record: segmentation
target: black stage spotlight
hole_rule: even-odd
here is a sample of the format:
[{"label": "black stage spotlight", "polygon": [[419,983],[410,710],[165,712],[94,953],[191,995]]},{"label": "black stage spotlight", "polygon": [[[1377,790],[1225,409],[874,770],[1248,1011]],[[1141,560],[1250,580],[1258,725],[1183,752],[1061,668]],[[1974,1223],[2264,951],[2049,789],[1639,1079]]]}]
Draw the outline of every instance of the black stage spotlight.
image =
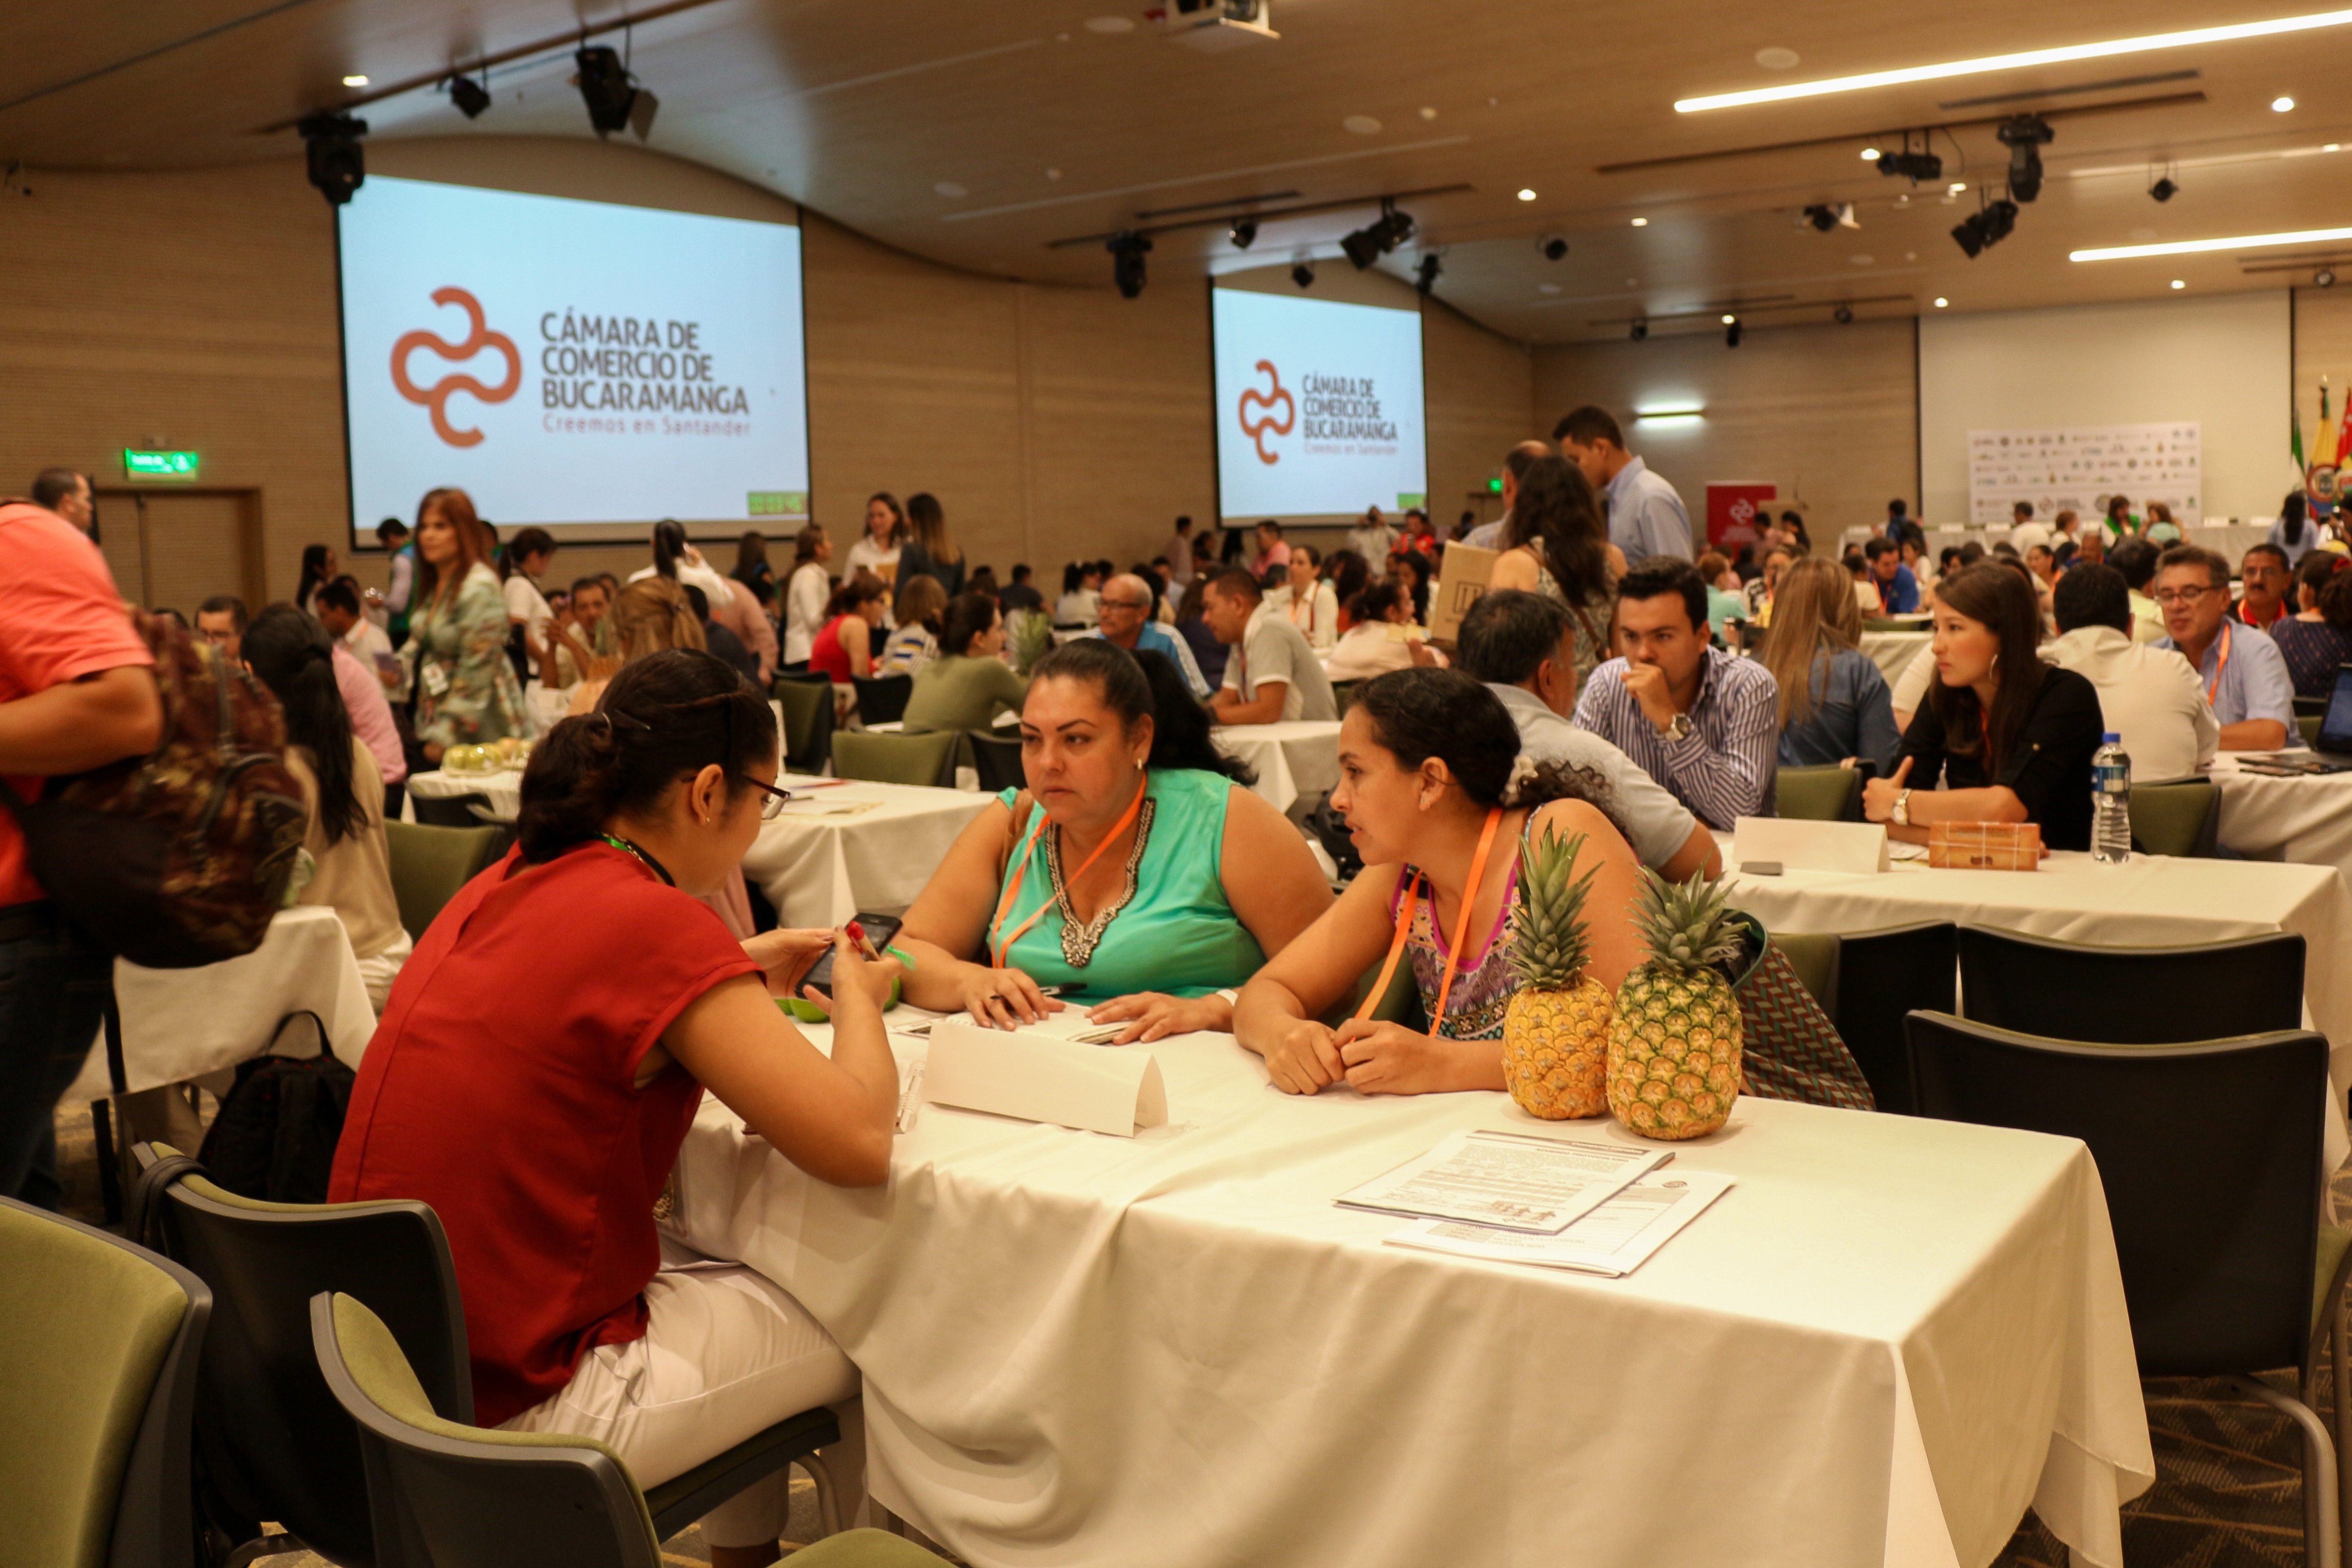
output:
[{"label": "black stage spotlight", "polygon": [[1854,318],[1853,309],[1849,305],[1841,304],[1833,310],[1833,319],[1837,324],[1843,325],[1851,324]]},{"label": "black stage spotlight", "polygon": [[2168,176],[2158,178],[2150,187],[2147,193],[2159,204],[2168,202],[2179,190],[2179,184]]},{"label": "black stage spotlight", "polygon": [[653,94],[637,85],[616,50],[604,47],[583,47],[575,53],[576,82],[594,130],[601,138],[625,129],[633,130],[641,141],[647,139],[657,103]]},{"label": "black stage spotlight", "polygon": [[1549,261],[1557,262],[1562,259],[1569,254],[1570,246],[1566,240],[1559,236],[1545,236],[1538,241],[1539,253]]},{"label": "black stage spotlight", "polygon": [[1352,265],[1359,270],[1368,269],[1382,256],[1393,250],[1412,235],[1414,226],[1413,220],[1384,200],[1381,216],[1370,225],[1343,237],[1341,244],[1343,251]]},{"label": "black stage spotlight", "polygon": [[1649,331],[1649,324],[1645,319],[1636,319],[1632,322],[1629,334],[1631,340],[1641,341],[1645,340]]},{"label": "black stage spotlight", "polygon": [[1255,217],[1237,217],[1233,220],[1229,228],[1229,239],[1236,248],[1246,249],[1253,244],[1257,235],[1258,225]]},{"label": "black stage spotlight", "polygon": [[1730,319],[1726,329],[1725,339],[1727,349],[1736,349],[1740,345],[1743,335],[1743,328],[1741,322],[1735,317]]},{"label": "black stage spotlight", "polygon": [[1139,297],[1146,283],[1145,255],[1153,248],[1151,240],[1144,235],[1129,231],[1113,236],[1106,242],[1106,247],[1114,256],[1114,280],[1122,297],[1130,299]]},{"label": "black stage spotlight", "polygon": [[1981,254],[1986,243],[1983,233],[1982,223],[1983,214],[1980,213],[1969,216],[1952,228],[1949,234],[1969,259],[1974,259]]},{"label": "black stage spotlight", "polygon": [[1418,265],[1415,279],[1415,288],[1424,298],[1430,294],[1442,270],[1442,266],[1439,256],[1433,253],[1424,255]]},{"label": "black stage spotlight", "polygon": [[1295,263],[1290,272],[1291,279],[1297,287],[1303,290],[1312,287],[1316,276],[1314,265],[1309,260]]},{"label": "black stage spotlight", "polygon": [[1905,132],[1902,152],[1884,154],[1875,162],[1879,172],[1884,176],[1906,178],[1914,184],[1940,179],[1943,170],[1941,158],[1927,148],[1931,133],[1922,133],[1922,148],[1916,153],[1910,149],[1910,133]]},{"label": "black stage spotlight", "polygon": [[2011,150],[2011,165],[2008,184],[2011,197],[2017,203],[2032,203],[2038,196],[2044,175],[2039,148],[2055,139],[2053,130],[2038,115],[2021,115],[2006,121],[1997,130],[1998,140]]},{"label": "black stage spotlight", "polygon": [[1803,208],[1803,218],[1819,232],[1827,233],[1838,226],[1841,215],[1833,206],[1816,204]]},{"label": "black stage spotlight", "polygon": [[447,82],[447,89],[452,101],[468,120],[476,119],[490,106],[492,97],[484,84],[464,76],[452,76]]},{"label": "black stage spotlight", "polygon": [[365,121],[346,114],[322,112],[305,117],[296,127],[306,146],[308,179],[334,207],[346,204],[364,181],[364,160],[360,140],[369,130]]},{"label": "black stage spotlight", "polygon": [[2014,200],[2005,198],[1990,203],[1982,213],[1985,246],[1990,246],[2007,237],[2012,232],[2020,209]]}]

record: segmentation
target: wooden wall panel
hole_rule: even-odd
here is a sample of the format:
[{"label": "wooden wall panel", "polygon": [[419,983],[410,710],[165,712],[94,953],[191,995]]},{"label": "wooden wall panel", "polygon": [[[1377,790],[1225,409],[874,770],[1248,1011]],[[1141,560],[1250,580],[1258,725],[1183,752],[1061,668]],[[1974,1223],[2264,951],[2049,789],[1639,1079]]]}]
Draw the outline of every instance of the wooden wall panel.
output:
[{"label": "wooden wall panel", "polygon": [[1473,510],[1480,522],[1500,516],[1500,499],[1486,490],[1488,477],[1500,472],[1503,457],[1512,445],[1533,435],[1547,435],[1551,420],[1535,405],[1536,358],[1526,346],[1500,336],[1439,303],[1432,302],[1423,311],[1428,491],[1431,517],[1442,531],[1451,526],[1464,510]]},{"label": "wooden wall panel", "polygon": [[[1708,480],[1752,479],[1774,482],[1783,501],[1799,497],[1817,545],[1848,526],[1883,520],[1887,499],[1900,496],[1917,505],[1914,324],[1903,320],[1748,330],[1741,347],[1731,350],[1716,332],[1607,343],[1542,347],[1535,352],[1535,412],[1542,435],[1572,407],[1590,402],[1612,410],[1626,431],[1629,446],[1677,487],[1699,526]],[[1636,407],[1703,404],[1706,416],[1696,423],[1664,426],[1628,423]]]}]

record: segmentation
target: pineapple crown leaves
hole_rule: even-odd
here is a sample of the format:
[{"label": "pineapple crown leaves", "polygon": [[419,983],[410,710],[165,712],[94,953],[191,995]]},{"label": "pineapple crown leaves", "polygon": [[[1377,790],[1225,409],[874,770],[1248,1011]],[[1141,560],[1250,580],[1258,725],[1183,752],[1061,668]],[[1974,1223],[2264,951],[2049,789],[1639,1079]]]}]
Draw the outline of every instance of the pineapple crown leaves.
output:
[{"label": "pineapple crown leaves", "polygon": [[1728,879],[1719,877],[1710,882],[1700,872],[1680,885],[1669,883],[1645,866],[1633,919],[1654,962],[1661,968],[1685,975],[1735,965],[1743,954],[1743,931],[1727,905]]},{"label": "pineapple crown leaves", "polygon": [[1587,961],[1590,942],[1582,911],[1597,865],[1580,877],[1574,876],[1575,863],[1587,838],[1580,833],[1563,841],[1548,823],[1539,840],[1522,845],[1509,955],[1512,969],[1526,988],[1546,991],[1570,989],[1579,983]]}]

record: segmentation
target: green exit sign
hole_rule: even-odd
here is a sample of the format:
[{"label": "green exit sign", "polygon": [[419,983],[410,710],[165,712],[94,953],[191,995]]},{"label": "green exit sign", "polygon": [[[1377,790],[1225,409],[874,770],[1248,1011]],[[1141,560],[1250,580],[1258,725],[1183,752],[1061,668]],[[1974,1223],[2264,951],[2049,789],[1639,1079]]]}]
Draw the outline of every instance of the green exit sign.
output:
[{"label": "green exit sign", "polygon": [[201,457],[196,451],[146,451],[126,448],[123,454],[124,470],[127,477],[156,481],[194,482],[199,477]]},{"label": "green exit sign", "polygon": [[1503,487],[1503,482],[1500,476],[1493,476],[1487,482],[1487,489],[1490,494],[1500,494]]}]

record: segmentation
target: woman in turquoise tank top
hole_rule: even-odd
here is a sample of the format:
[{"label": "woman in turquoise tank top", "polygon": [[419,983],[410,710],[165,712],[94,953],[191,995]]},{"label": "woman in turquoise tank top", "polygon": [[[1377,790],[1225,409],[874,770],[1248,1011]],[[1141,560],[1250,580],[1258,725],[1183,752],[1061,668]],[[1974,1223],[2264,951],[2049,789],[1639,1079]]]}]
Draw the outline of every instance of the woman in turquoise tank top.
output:
[{"label": "woman in turquoise tank top", "polygon": [[1126,1023],[1119,1042],[1232,1026],[1231,995],[1331,903],[1330,893],[1301,834],[1234,777],[1247,775],[1212,746],[1207,716],[1165,657],[1087,638],[1056,648],[1035,666],[1022,714],[1026,790],[1007,790],[969,825],[909,913],[898,944],[914,960],[904,991],[913,1004],[1010,1028],[1063,1008],[1044,988],[1058,988],[1096,1021]]}]

